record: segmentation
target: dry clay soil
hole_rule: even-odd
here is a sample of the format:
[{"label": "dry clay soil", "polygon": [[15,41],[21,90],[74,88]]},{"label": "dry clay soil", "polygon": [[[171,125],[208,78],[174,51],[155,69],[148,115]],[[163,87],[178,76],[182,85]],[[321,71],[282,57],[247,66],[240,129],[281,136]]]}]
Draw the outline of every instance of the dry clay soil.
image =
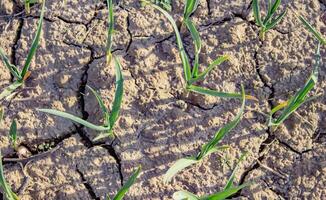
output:
[{"label": "dry clay soil", "polygon": [[[202,144],[208,141],[220,127],[232,120],[240,106],[240,101],[209,97],[185,92],[182,67],[172,28],[163,15],[149,7],[142,9],[137,1],[127,0],[116,1],[114,10],[116,18],[113,51],[121,62],[125,79],[123,104],[120,118],[115,129],[116,138],[95,143],[91,141],[98,133],[60,118],[37,112],[35,108],[52,108],[72,113],[97,124],[102,123],[102,115],[95,99],[85,87],[86,83],[99,91],[107,106],[111,106],[115,89],[114,85],[115,79],[114,69],[105,65],[106,22],[107,14],[105,1],[91,0],[69,0],[64,7],[61,1],[47,0],[44,24],[39,48],[31,66],[32,73],[23,88],[18,89],[11,99],[1,102],[5,110],[5,117],[0,129],[0,146],[4,161],[5,176],[12,187],[23,199],[104,199],[105,194],[113,196],[139,164],[143,167],[141,175],[125,199],[171,199],[174,192],[183,189],[199,195],[210,194],[221,190],[242,152],[247,151],[248,156],[237,172],[235,184],[251,181],[255,183],[234,196],[233,199],[326,199],[326,94],[326,69],[324,63],[320,68],[318,84],[311,94],[320,97],[303,105],[275,131],[267,127],[264,113],[268,113],[272,107],[287,99],[303,86],[313,69],[313,58],[317,43],[298,21],[291,10],[296,10],[316,26],[322,33],[326,32],[325,20],[326,0],[282,0],[281,10],[291,8],[282,23],[267,33],[265,42],[258,39],[258,28],[254,22],[249,0],[201,0],[198,9],[192,18],[199,29],[203,44],[200,60],[202,69],[218,56],[224,54],[230,55],[232,59],[216,68],[200,85],[213,89],[230,92],[239,92],[241,83],[245,85],[246,93],[258,98],[259,102],[248,101],[242,122],[221,142],[232,147],[227,150],[211,155],[198,164],[181,172],[168,185],[162,182],[163,175],[178,158],[196,154]],[[33,6],[30,16],[22,13],[23,7],[18,1],[2,0],[0,4],[0,44],[12,62],[18,66],[23,65],[35,32],[40,13],[39,7]],[[20,151],[19,156],[32,157],[9,162],[7,158],[17,158],[17,154],[10,145],[8,132],[12,119],[17,119]],[[0,62],[0,86],[1,90],[13,81],[9,71]],[[173,2],[173,18],[180,24],[183,8],[183,1],[177,0]],[[189,34],[181,27],[181,33],[189,56],[193,60],[193,46]],[[326,63],[324,46],[322,50],[322,62]]]}]

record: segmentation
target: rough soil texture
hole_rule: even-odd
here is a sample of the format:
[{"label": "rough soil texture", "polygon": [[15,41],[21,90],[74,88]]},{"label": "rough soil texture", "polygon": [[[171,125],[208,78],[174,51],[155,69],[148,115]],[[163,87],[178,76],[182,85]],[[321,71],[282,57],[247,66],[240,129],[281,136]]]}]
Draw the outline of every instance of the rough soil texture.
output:
[{"label": "rough soil texture", "polygon": [[[320,67],[319,82],[313,93],[321,96],[302,106],[275,131],[266,126],[266,118],[263,114],[279,103],[287,99],[304,84],[311,72],[316,42],[303,28],[290,9],[285,19],[277,28],[267,33],[265,42],[257,38],[259,29],[254,23],[249,0],[202,0],[196,12],[192,17],[199,29],[203,44],[201,56],[201,70],[219,55],[228,54],[233,59],[216,68],[201,85],[214,89],[232,92],[239,91],[241,82],[245,85],[246,93],[259,97],[259,102],[248,102],[243,120],[222,142],[233,148],[210,156],[200,163],[178,174],[169,185],[163,184],[162,177],[174,161],[187,155],[194,155],[203,143],[209,140],[218,129],[234,117],[240,106],[239,100],[227,100],[186,93],[184,89],[183,71],[172,27],[160,13],[150,8],[142,9],[137,1],[122,0],[115,2],[115,15],[116,19],[113,51],[122,63],[125,80],[125,92],[121,116],[115,129],[116,138],[97,143],[90,142],[98,133],[74,124],[66,120],[37,112],[34,108],[54,108],[72,113],[97,124],[101,123],[102,115],[95,98],[84,88],[86,84],[96,88],[104,99],[105,105],[110,106],[113,100],[115,75],[113,68],[105,66],[106,23],[107,13],[104,1],[72,0],[65,6],[57,1],[48,0],[40,47],[31,66],[32,74],[23,88],[18,89],[10,100],[0,102],[5,109],[5,118],[0,129],[0,145],[2,154],[6,159],[18,156],[9,144],[8,131],[13,118],[18,122],[19,146],[31,158],[13,162],[5,161],[5,175],[15,191],[19,193],[22,199],[103,199],[106,193],[112,197],[139,164],[143,166],[142,174],[125,199],[171,199],[173,192],[182,189],[201,195],[213,193],[222,189],[236,162],[242,152],[248,151],[249,155],[237,172],[237,183],[256,180],[254,184],[235,195],[234,199],[323,199],[326,195],[326,112],[326,69],[324,64]],[[0,44],[12,62],[19,66],[23,65],[35,32],[40,10],[34,6],[30,15],[25,15],[21,4],[8,0],[0,2]],[[299,12],[325,34],[326,1],[321,0],[283,0],[281,8],[287,6]],[[0,85],[1,89],[12,82],[12,77],[4,65],[0,62]],[[173,16],[180,25],[184,1],[177,0],[173,2]],[[189,34],[181,27],[181,32],[189,56],[193,59],[193,47]],[[322,60],[325,64],[326,48],[322,48]]]}]

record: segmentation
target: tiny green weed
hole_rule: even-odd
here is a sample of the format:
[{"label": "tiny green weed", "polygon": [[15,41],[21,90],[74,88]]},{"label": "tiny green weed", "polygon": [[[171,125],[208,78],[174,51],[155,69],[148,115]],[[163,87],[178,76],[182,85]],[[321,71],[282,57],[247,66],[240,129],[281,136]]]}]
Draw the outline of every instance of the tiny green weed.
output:
[{"label": "tiny green weed", "polygon": [[[139,175],[141,171],[141,166],[139,166],[129,178],[125,184],[123,186],[118,192],[114,198],[112,199],[115,200],[122,200],[126,194],[129,190],[132,185],[136,182],[136,180]],[[111,200],[111,199],[107,194],[106,200]]]},{"label": "tiny green weed", "polygon": [[39,20],[37,30],[29,52],[26,59],[25,63],[20,73],[18,67],[10,63],[8,58],[6,56],[2,48],[0,46],[0,57],[4,64],[8,69],[14,77],[16,81],[3,90],[0,94],[0,100],[1,100],[8,96],[15,90],[19,87],[23,85],[24,81],[30,76],[30,72],[28,71],[30,67],[32,59],[34,56],[39,45],[43,21],[45,6],[45,0],[44,0],[42,6],[41,15]]},{"label": "tiny green weed", "polygon": [[4,175],[4,171],[2,162],[2,158],[1,151],[0,152],[0,185],[2,189],[4,197],[6,198],[4,199],[11,200],[19,200],[18,196],[13,192],[10,186],[7,182]]},{"label": "tiny green weed", "polygon": [[[206,95],[211,95],[216,97],[231,98],[242,98],[240,94],[234,93],[230,93],[215,91],[198,86],[192,85],[196,82],[202,80],[217,66],[229,59],[229,57],[225,55],[218,58],[211,63],[203,72],[199,73],[199,55],[201,47],[201,43],[198,31],[189,17],[195,10],[198,4],[198,1],[187,1],[186,4],[184,14],[184,22],[188,28],[194,41],[195,47],[195,63],[193,67],[191,67],[189,59],[187,55],[176,23],[170,14],[166,11],[160,7],[146,0],[141,0],[141,4],[144,6],[149,5],[162,13],[168,20],[172,26],[174,30],[176,36],[177,44],[179,48],[179,52],[183,65],[184,75],[186,82],[186,90]],[[256,100],[256,98],[247,94],[246,97],[247,99]]]},{"label": "tiny green weed", "polygon": [[224,137],[227,134],[234,128],[235,128],[240,121],[244,111],[245,103],[245,95],[243,87],[242,88],[242,105],[239,112],[238,113],[234,119],[216,132],[214,138],[204,145],[202,147],[200,152],[195,156],[180,159],[173,164],[171,168],[167,171],[164,177],[164,182],[166,183],[170,182],[173,177],[174,176],[179,172],[184,169],[190,166],[199,162],[205,157],[212,153],[228,148],[227,146],[223,146],[217,147],[218,144]]},{"label": "tiny green weed", "polygon": [[259,36],[261,40],[264,40],[265,38],[265,34],[268,30],[272,29],[283,19],[287,12],[287,9],[280,14],[279,16],[275,17],[274,16],[281,2],[281,0],[275,0],[275,1],[272,5],[272,0],[268,0],[268,11],[264,20],[261,16],[260,9],[259,0],[253,0],[252,3],[254,16],[257,24],[260,26],[260,31]]},{"label": "tiny green weed", "polygon": [[176,200],[223,200],[235,194],[242,189],[250,185],[252,183],[245,183],[238,186],[234,186],[233,184],[235,176],[235,174],[238,168],[240,162],[244,160],[246,154],[242,154],[237,163],[235,168],[234,168],[232,173],[227,182],[227,183],[223,189],[223,190],[217,193],[211,195],[200,197],[196,196],[196,195],[191,193],[187,191],[179,191],[174,193],[173,195],[173,199]]},{"label": "tiny green weed", "polygon": [[[309,78],[305,84],[303,88],[302,88],[289,100],[273,108],[269,114],[269,126],[273,126],[276,127],[280,125],[282,123],[294,112],[304,103],[314,98],[315,97],[310,97],[310,98],[307,96],[309,92],[313,89],[318,80],[318,75],[319,67],[321,62],[320,47],[320,43],[319,43],[316,51],[315,62],[314,68],[312,73]],[[281,109],[283,109],[283,110],[280,116],[275,119],[273,117],[274,114]]]}]

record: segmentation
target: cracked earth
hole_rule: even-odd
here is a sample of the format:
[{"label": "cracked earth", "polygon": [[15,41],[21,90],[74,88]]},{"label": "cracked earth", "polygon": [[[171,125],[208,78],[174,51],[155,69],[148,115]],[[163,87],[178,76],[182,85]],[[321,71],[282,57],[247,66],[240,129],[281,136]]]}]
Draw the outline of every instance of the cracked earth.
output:
[{"label": "cracked earth", "polygon": [[[105,104],[109,106],[114,96],[114,70],[105,65],[106,23],[107,11],[104,1],[92,0],[69,0],[65,6],[57,1],[47,0],[41,42],[31,66],[32,73],[25,86],[17,91],[10,100],[1,102],[5,110],[5,118],[0,129],[0,146],[4,161],[5,174],[9,183],[22,199],[103,199],[106,193],[112,197],[139,164],[143,166],[142,174],[125,199],[170,199],[174,191],[182,189],[201,195],[217,192],[223,187],[242,152],[247,151],[249,155],[237,172],[236,184],[255,180],[254,184],[235,195],[233,199],[323,199],[326,195],[326,128],[325,124],[326,110],[326,71],[324,63],[320,69],[319,82],[313,93],[321,96],[303,105],[275,131],[267,127],[264,113],[268,113],[272,107],[287,99],[302,86],[311,72],[316,42],[303,28],[290,10],[283,22],[267,34],[265,42],[258,39],[258,28],[255,24],[250,7],[251,0],[202,0],[192,19],[199,28],[203,46],[200,58],[202,66],[206,66],[219,55],[228,54],[232,59],[216,68],[201,84],[209,88],[229,92],[239,91],[241,82],[245,85],[246,93],[257,97],[260,102],[248,102],[243,120],[222,142],[233,148],[210,156],[200,163],[178,174],[169,185],[163,184],[162,177],[174,161],[187,155],[194,155],[203,143],[209,140],[218,128],[230,121],[239,109],[239,100],[227,100],[186,93],[183,88],[184,82],[181,62],[172,27],[161,14],[150,8],[142,9],[137,1],[117,0],[114,7],[116,19],[113,50],[122,63],[125,80],[125,94],[120,118],[115,129],[116,138],[95,143],[91,140],[99,133],[60,118],[36,112],[35,108],[52,108],[72,113],[96,124],[101,124],[101,112],[94,97],[85,89],[86,84],[96,88],[104,99]],[[35,32],[39,15],[39,8],[34,6],[30,15],[26,15],[19,1],[3,0],[0,4],[0,44],[14,65],[22,66]],[[281,10],[286,6],[298,11],[322,32],[326,32],[325,18],[326,4],[325,0],[283,0]],[[16,119],[18,124],[18,143],[24,158],[19,158],[9,144],[8,133],[12,119]],[[0,87],[4,88],[14,79],[0,62]],[[180,24],[183,8],[183,1],[177,0],[173,2],[173,18]],[[191,37],[181,26],[181,32],[188,55],[194,58]],[[321,61],[326,62],[324,48]]]}]

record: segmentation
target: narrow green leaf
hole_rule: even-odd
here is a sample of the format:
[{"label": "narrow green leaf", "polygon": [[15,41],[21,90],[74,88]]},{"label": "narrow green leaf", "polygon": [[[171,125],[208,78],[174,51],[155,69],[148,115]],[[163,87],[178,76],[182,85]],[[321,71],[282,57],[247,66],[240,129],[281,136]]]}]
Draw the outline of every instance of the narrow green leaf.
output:
[{"label": "narrow green leaf", "polygon": [[107,0],[108,12],[108,24],[109,24],[108,28],[107,43],[106,48],[107,62],[108,66],[111,62],[112,56],[112,43],[113,39],[114,23],[114,16],[113,5],[112,0]]},{"label": "narrow green leaf", "polygon": [[6,180],[4,175],[4,171],[3,167],[1,151],[0,152],[0,185],[2,188],[4,194],[3,194],[7,200],[19,200],[18,196],[13,192]]},{"label": "narrow green leaf", "polygon": [[317,82],[318,78],[318,72],[321,60],[320,51],[320,44],[319,42],[316,52],[315,64],[314,69],[311,75],[304,86],[304,87],[299,90],[287,103],[284,109],[281,114],[277,119],[273,119],[273,114],[282,108],[283,107],[279,105],[270,112],[269,121],[269,126],[277,126],[284,122],[288,117],[304,103],[307,101],[307,97],[308,93],[312,90]]},{"label": "narrow green leaf", "polygon": [[195,11],[197,8],[199,4],[199,0],[186,0],[186,2],[184,10],[184,19],[188,19],[193,12],[195,12]]},{"label": "narrow green leaf", "polygon": [[4,89],[0,94],[0,101],[5,98],[7,97],[14,91],[24,83],[18,80],[16,81]]},{"label": "narrow green leaf", "polygon": [[187,191],[177,191],[179,192],[175,192],[173,195],[173,199],[176,200],[200,200],[199,197],[198,197],[195,195]]},{"label": "narrow green leaf", "polygon": [[17,125],[16,120],[13,120],[11,126],[10,125],[9,135],[10,141],[13,146],[14,149],[16,149],[17,133]]},{"label": "narrow green leaf", "polygon": [[4,111],[2,107],[0,107],[0,125],[4,117]]},{"label": "narrow green leaf", "polygon": [[156,5],[155,5],[150,2],[146,0],[141,0],[141,3],[144,5],[149,5],[161,12],[168,20],[171,24],[174,30],[176,37],[177,42],[179,49],[179,51],[183,66],[185,78],[188,85],[191,78],[191,71],[189,59],[185,51],[181,37],[177,26],[174,20],[170,14],[160,7]]},{"label": "narrow green leaf", "polygon": [[110,126],[111,130],[114,126],[114,125],[118,118],[120,112],[122,100],[123,94],[123,76],[121,71],[121,67],[120,63],[118,59],[114,58],[115,62],[116,80],[116,90],[113,104],[111,112],[109,119]]},{"label": "narrow green leaf", "polygon": [[252,183],[246,183],[236,187],[232,187],[217,193],[212,195],[210,195],[206,197],[201,197],[200,200],[223,200],[237,193],[237,192],[250,185]]},{"label": "narrow green leaf", "polygon": [[238,170],[239,166],[239,165],[245,158],[247,154],[248,153],[245,153],[241,154],[241,155],[235,167],[232,172],[231,176],[230,176],[228,181],[224,188],[224,190],[228,189],[234,186],[233,185],[233,184],[236,172]]},{"label": "narrow green leaf", "polygon": [[122,200],[125,195],[129,190],[131,186],[135,183],[137,178],[139,175],[141,171],[141,166],[139,166],[134,172],[132,175],[123,186],[118,192],[116,196],[112,199],[115,200]]},{"label": "narrow green leaf", "polygon": [[183,158],[176,161],[169,169],[164,176],[164,183],[167,183],[171,181],[171,180],[177,173],[191,165],[192,165],[198,162],[198,160],[194,157],[186,157],[188,158]]},{"label": "narrow green leaf", "polygon": [[198,75],[199,61],[199,56],[201,49],[201,41],[199,33],[192,21],[189,19],[185,19],[184,22],[186,26],[191,34],[191,36],[193,40],[195,48],[195,61],[192,72],[192,76],[195,77]]},{"label": "narrow green leaf", "polygon": [[225,55],[219,57],[211,63],[203,72],[199,74],[197,78],[194,78],[194,81],[202,80],[207,76],[210,71],[211,71],[217,66],[228,60],[229,60],[229,56]]},{"label": "narrow green leaf", "polygon": [[101,109],[103,113],[105,121],[104,125],[110,127],[109,120],[109,116],[110,116],[109,112],[104,104],[104,103],[101,97],[94,89],[87,85],[86,86],[93,94],[96,98]]},{"label": "narrow green leaf", "polygon": [[245,96],[244,89],[242,86],[242,95],[241,93],[242,100],[242,104],[240,110],[234,119],[223,127],[218,130],[215,134],[214,138],[204,145],[203,146],[200,153],[196,156],[197,160],[201,160],[207,153],[210,149],[214,148],[225,136],[228,133],[234,128],[235,128],[240,121],[242,117],[244,111],[245,105]]},{"label": "narrow green leaf", "polygon": [[95,125],[84,120],[71,114],[56,110],[50,109],[37,109],[38,111],[50,114],[61,117],[67,119],[68,119],[74,122],[82,125],[91,129],[99,131],[106,131],[110,129],[111,128],[107,127]]},{"label": "narrow green leaf", "polygon": [[281,1],[282,0],[275,0],[275,1],[272,7],[271,8],[270,13],[273,14],[274,14],[280,5]]},{"label": "narrow green leaf", "polygon": [[16,66],[10,63],[9,59],[6,56],[2,48],[0,46],[0,57],[4,64],[15,78],[19,79],[23,78],[20,75],[18,70]]},{"label": "narrow green leaf", "polygon": [[216,96],[214,97],[229,98],[241,98],[241,94],[233,93],[219,92],[214,90],[208,89],[201,87],[193,85],[191,85],[187,87],[188,90],[194,92],[205,95]]},{"label": "narrow green leaf", "polygon": [[275,19],[272,20],[271,23],[267,24],[266,27],[266,31],[272,29],[283,19],[287,12],[287,9]]},{"label": "narrow green leaf", "polygon": [[311,25],[304,17],[300,15],[299,18],[301,22],[305,25],[306,29],[308,29],[308,31],[309,31],[319,40],[321,44],[326,45],[326,38]]},{"label": "narrow green leaf", "polygon": [[261,18],[260,11],[259,1],[257,0],[253,0],[252,4],[253,8],[254,17],[256,21],[257,24],[262,27],[264,26]]},{"label": "narrow green leaf", "polygon": [[20,74],[21,77],[23,78],[27,72],[30,66],[33,56],[34,56],[39,45],[40,38],[41,34],[42,27],[44,15],[45,5],[45,1],[47,0],[43,0],[41,12],[40,18],[38,24],[37,31],[33,41],[32,44],[31,48],[29,52],[23,68]]}]

